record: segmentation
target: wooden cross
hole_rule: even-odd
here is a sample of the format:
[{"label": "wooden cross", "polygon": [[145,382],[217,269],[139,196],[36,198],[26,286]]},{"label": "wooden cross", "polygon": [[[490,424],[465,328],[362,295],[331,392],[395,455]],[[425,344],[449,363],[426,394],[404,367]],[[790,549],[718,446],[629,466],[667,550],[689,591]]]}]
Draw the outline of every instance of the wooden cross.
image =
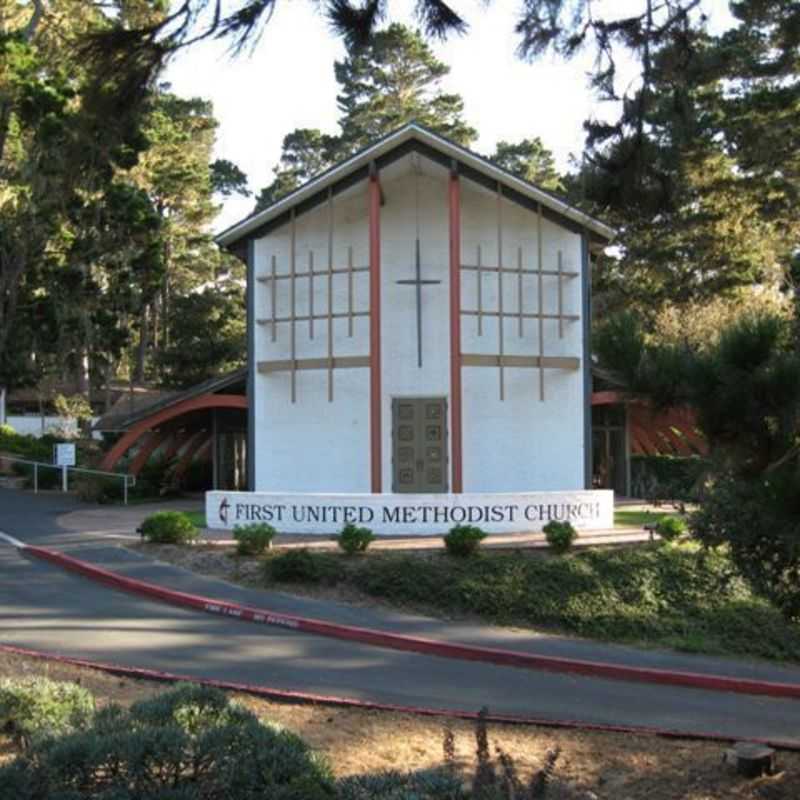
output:
[{"label": "wooden cross", "polygon": [[400,285],[411,285],[416,287],[416,306],[417,328],[417,339],[418,367],[422,368],[422,286],[440,284],[442,280],[426,279],[422,279],[421,272],[420,241],[417,237],[415,252],[415,278],[395,281]]}]

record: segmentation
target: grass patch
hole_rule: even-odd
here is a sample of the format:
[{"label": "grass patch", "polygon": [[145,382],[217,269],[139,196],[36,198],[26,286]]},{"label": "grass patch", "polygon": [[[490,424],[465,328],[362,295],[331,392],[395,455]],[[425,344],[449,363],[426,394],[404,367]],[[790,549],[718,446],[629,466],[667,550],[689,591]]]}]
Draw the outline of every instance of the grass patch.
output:
[{"label": "grass patch", "polygon": [[787,622],[777,611],[751,593],[746,584],[732,573],[730,562],[723,553],[706,553],[693,545],[654,544],[632,548],[583,551],[551,558],[527,551],[501,552],[485,550],[473,559],[455,559],[443,554],[420,555],[373,552],[360,559],[348,559],[337,554],[305,551],[303,569],[283,572],[275,567],[283,555],[268,556],[266,573],[269,584],[292,582],[350,588],[393,605],[424,610],[435,614],[477,617],[488,622],[548,630],[602,640],[649,646],[665,646],[693,652],[750,656],[800,662],[800,627]]},{"label": "grass patch", "polygon": [[646,510],[615,510],[614,515],[614,523],[615,527],[642,527],[646,524],[657,523],[662,517],[675,517],[679,516],[677,512],[654,512]]}]

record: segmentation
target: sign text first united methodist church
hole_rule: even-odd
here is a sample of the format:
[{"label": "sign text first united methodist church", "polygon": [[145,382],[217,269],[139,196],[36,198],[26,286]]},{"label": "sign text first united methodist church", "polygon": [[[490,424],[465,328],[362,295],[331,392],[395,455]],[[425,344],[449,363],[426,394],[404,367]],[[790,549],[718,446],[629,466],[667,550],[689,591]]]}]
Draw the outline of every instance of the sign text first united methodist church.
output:
[{"label": "sign text first united methodist church", "polygon": [[339,495],[230,492],[209,492],[206,496],[206,517],[210,528],[232,529],[238,525],[262,522],[270,523],[281,533],[336,533],[347,523],[369,526],[378,534],[399,535],[426,535],[446,532],[452,525],[465,524],[477,525],[490,533],[538,531],[550,520],[569,521],[579,530],[613,528],[613,493],[609,491],[576,491],[496,494],[433,495],[429,494],[381,495],[357,494]]}]

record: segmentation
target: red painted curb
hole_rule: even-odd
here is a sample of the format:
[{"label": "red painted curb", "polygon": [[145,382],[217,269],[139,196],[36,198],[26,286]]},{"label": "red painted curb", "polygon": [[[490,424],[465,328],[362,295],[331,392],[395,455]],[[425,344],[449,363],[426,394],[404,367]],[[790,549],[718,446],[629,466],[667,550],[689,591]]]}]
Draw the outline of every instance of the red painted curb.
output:
[{"label": "red painted curb", "polygon": [[[339,696],[321,695],[285,690],[264,686],[201,678],[141,668],[129,667],[0,644],[0,652],[72,665],[136,679],[170,683],[186,682],[263,697],[279,702],[328,706],[403,713],[436,718],[444,717],[475,721],[480,717],[480,713],[454,709],[418,707],[358,700]],[[628,733],[674,739],[719,742],[745,741],[767,745],[777,749],[800,752],[800,743],[778,739],[733,737],[711,732],[691,732],[654,727],[617,725],[498,714],[489,713],[484,717],[488,723],[507,724],[608,733]]]},{"label": "red painted curb", "polygon": [[476,661],[497,665],[575,674],[597,678],[658,684],[716,691],[796,699],[800,698],[800,685],[707,674],[637,667],[551,656],[537,655],[523,652],[452,643],[339,624],[252,608],[233,603],[172,590],[153,584],[126,577],[50,549],[25,545],[24,552],[109,586],[172,604],[247,621],[386,648],[461,660]]}]

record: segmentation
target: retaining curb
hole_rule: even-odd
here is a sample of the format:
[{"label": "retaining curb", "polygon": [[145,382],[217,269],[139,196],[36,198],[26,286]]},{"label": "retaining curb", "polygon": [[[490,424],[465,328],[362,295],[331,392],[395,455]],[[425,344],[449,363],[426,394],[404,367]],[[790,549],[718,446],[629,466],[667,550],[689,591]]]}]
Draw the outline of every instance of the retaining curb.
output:
[{"label": "retaining curb", "polygon": [[[455,709],[406,706],[328,695],[320,695],[274,688],[265,686],[201,678],[141,668],[123,666],[0,644],[0,652],[91,669],[134,679],[171,683],[186,682],[266,698],[277,702],[383,711],[438,718],[451,718],[473,721],[479,720],[481,713]],[[743,741],[766,745],[781,750],[800,752],[800,742],[776,739],[736,737],[710,732],[694,732],[655,727],[618,725],[499,714],[489,712],[482,717],[490,723],[609,733],[637,734],[671,739],[725,743]]]},{"label": "retaining curb", "polygon": [[124,576],[47,548],[25,545],[22,549],[30,555],[109,586],[170,604],[246,621],[385,648],[453,659],[579,675],[596,678],[674,686],[715,691],[795,699],[800,699],[800,684],[775,682],[708,674],[630,666],[552,656],[537,655],[524,652],[445,642],[284,614],[178,591]]}]

